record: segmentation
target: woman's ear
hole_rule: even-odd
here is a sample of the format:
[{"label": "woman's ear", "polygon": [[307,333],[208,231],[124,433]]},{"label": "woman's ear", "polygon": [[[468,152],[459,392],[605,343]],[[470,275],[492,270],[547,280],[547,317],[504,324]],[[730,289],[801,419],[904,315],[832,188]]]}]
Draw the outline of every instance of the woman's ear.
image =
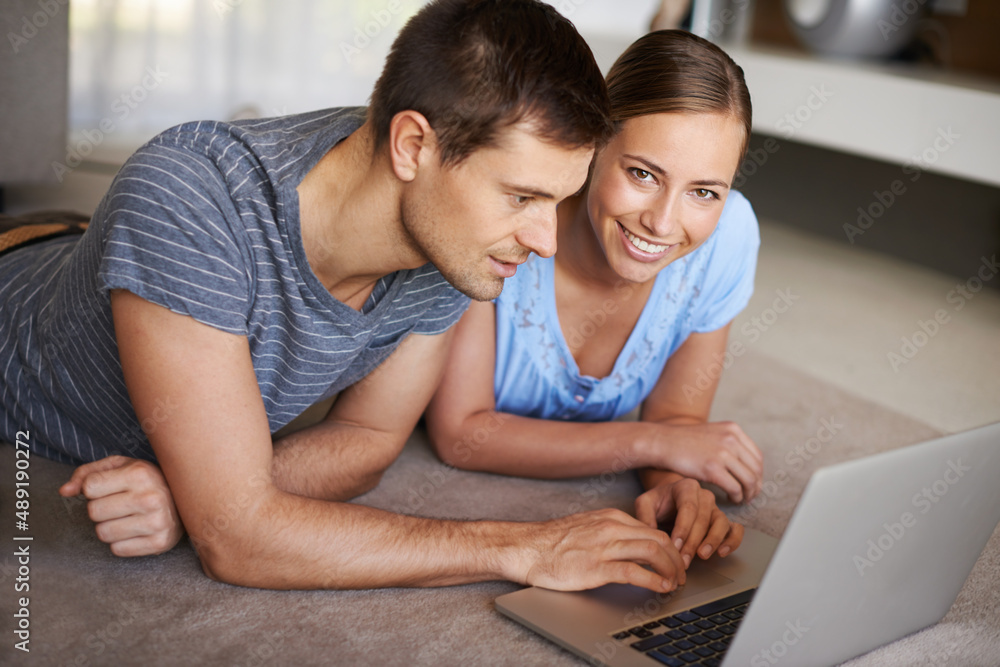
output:
[{"label": "woman's ear", "polygon": [[415,179],[420,166],[428,163],[428,159],[438,159],[438,147],[436,135],[425,116],[414,110],[406,110],[396,113],[390,123],[389,138],[389,154],[394,174],[402,181],[409,182]]}]

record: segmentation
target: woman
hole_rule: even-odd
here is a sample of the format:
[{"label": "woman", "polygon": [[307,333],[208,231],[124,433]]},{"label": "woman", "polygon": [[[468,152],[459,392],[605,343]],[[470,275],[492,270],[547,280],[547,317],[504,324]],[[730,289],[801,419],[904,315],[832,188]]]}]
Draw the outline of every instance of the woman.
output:
[{"label": "woman", "polygon": [[[507,283],[496,302],[473,303],[457,327],[448,369],[426,415],[430,437],[441,459],[460,468],[542,478],[575,477],[636,468],[647,491],[636,500],[636,517],[650,525],[676,514],[672,537],[687,565],[693,556],[727,555],[742,539],[742,527],[730,523],[715,505],[714,495],[694,480],[720,486],[734,503],[749,501],[760,491],[762,453],[736,424],[707,422],[719,375],[711,369],[725,353],[729,325],[751,296],[759,237],[750,203],[730,188],[750,136],[751,105],[741,69],[717,46],[683,31],[657,31],[638,39],[615,63],[607,77],[617,135],[594,159],[586,188],[558,208],[558,250],[554,258],[533,257]],[[639,407],[640,421],[613,421]]]}]

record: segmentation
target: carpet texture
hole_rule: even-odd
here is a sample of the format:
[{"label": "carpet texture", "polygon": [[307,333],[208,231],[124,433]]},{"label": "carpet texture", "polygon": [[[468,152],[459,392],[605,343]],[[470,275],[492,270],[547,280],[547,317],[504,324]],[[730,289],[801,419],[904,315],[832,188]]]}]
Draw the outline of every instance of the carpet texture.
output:
[{"label": "carpet texture", "polygon": [[[187,541],[165,555],[136,559],[117,559],[96,538],[83,501],[59,499],[55,489],[70,476],[72,468],[38,458],[30,459],[30,529],[31,542],[14,542],[14,447],[0,444],[0,488],[2,492],[0,571],[0,663],[23,665],[313,665],[582,665],[580,660],[494,611],[493,598],[516,589],[515,583],[493,582],[437,589],[289,592],[254,590],[216,583],[204,576]],[[785,468],[789,480],[765,486],[764,503],[754,510],[724,506],[732,517],[777,537],[783,532],[810,473],[819,466],[922,441],[938,435],[933,429],[786,368],[769,358],[747,352],[724,374],[712,419],[737,421],[766,453],[766,481]],[[614,507],[629,509],[639,488],[633,473],[560,481],[539,481],[456,471],[437,462],[419,428],[379,486],[356,502],[407,513],[450,518],[545,519],[579,509]],[[953,607],[941,623],[848,662],[849,667],[936,665],[1000,665],[1000,531],[989,542]],[[30,595],[30,654],[15,649],[14,618],[18,596]],[[30,543],[30,594],[14,592],[19,574],[15,547]],[[790,465],[788,456],[801,456],[805,465]]]}]

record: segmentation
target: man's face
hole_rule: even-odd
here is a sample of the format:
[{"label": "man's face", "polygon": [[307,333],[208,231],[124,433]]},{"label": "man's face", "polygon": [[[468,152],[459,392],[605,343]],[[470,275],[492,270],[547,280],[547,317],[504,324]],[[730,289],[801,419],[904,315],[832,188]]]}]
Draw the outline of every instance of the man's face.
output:
[{"label": "man's face", "polygon": [[454,287],[471,298],[482,301],[495,299],[502,291],[504,278],[511,277],[532,251],[546,258],[556,250],[556,207],[560,201],[578,191],[584,184],[593,150],[589,148],[567,148],[544,141],[535,134],[530,123],[520,122],[501,131],[494,146],[476,150],[457,166],[441,166],[436,158],[422,168],[403,194],[402,222],[416,249],[433,264]]}]

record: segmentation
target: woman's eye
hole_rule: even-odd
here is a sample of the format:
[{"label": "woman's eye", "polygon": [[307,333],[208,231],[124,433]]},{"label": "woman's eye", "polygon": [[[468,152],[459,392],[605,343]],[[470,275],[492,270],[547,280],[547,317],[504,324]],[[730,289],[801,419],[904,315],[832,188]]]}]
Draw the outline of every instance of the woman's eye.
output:
[{"label": "woman's eye", "polygon": [[703,188],[699,188],[694,191],[698,199],[717,199],[718,197],[716,193],[708,189]]},{"label": "woman's eye", "polygon": [[639,180],[644,182],[648,182],[652,180],[652,175],[649,171],[639,168],[630,168],[630,170],[635,177]]}]

